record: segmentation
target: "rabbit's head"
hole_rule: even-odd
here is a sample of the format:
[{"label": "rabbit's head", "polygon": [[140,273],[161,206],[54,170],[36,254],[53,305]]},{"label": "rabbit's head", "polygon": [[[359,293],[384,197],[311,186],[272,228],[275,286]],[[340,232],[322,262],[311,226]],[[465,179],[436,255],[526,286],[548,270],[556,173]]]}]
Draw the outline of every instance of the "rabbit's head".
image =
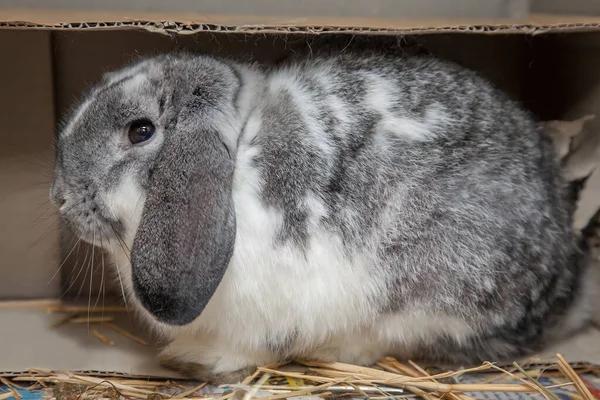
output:
[{"label": "rabbit's head", "polygon": [[170,325],[185,325],[199,316],[215,291],[225,272],[233,250],[235,235],[235,218],[231,192],[237,139],[243,126],[243,118],[239,107],[242,77],[235,67],[209,57],[171,54],[146,60],[105,76],[102,83],[91,90],[69,118],[57,138],[55,176],[51,191],[51,200],[59,206],[62,219],[82,240],[108,248],[116,243],[130,248],[131,276],[130,284],[136,298],[157,320]]}]

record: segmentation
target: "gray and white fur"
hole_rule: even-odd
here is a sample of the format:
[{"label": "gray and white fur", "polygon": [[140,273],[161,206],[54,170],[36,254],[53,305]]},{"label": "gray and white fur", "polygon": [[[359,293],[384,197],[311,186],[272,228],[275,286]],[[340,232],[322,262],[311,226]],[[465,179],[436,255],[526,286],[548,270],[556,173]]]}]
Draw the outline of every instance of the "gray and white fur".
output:
[{"label": "gray and white fur", "polygon": [[[461,364],[505,360],[530,354],[588,325],[595,310],[597,274],[571,225],[574,205],[547,138],[540,132],[533,117],[476,73],[429,56],[404,58],[358,53],[289,61],[269,69],[203,55],[171,54],[149,58],[106,76],[73,112],[57,138],[56,173],[51,195],[65,221],[82,239],[110,250],[129,299],[149,323],[172,341],[162,356],[164,363],[200,378],[220,379],[260,365],[297,357],[371,365],[383,355]],[[133,146],[128,140],[128,125],[141,118],[151,120],[157,130],[150,140]]]}]

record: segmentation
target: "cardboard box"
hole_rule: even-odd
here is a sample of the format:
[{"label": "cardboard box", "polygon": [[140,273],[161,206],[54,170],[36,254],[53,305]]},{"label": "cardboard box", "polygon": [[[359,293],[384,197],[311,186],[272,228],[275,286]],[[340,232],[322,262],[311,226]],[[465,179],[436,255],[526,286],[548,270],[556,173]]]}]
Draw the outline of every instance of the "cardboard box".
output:
[{"label": "cardboard box", "polygon": [[203,0],[192,2],[185,0],[171,0],[167,2],[159,0],[140,0],[132,1],[110,0],[99,1],[95,0],[2,0],[1,8],[38,8],[64,10],[74,9],[83,10],[109,10],[123,12],[129,12],[133,10],[142,10],[148,12],[175,12],[180,13],[201,12],[205,14],[259,16],[263,15],[312,16],[376,17],[409,18],[429,18],[433,17],[450,18],[454,17],[525,18],[528,14],[531,0],[404,0],[371,0],[367,2],[363,0],[252,0],[248,1],[230,0]]},{"label": "cardboard box", "polygon": [[[270,15],[249,16],[89,11],[0,10],[0,49],[2,53],[0,103],[3,127],[0,139],[0,299],[6,301],[0,305],[0,370],[7,374],[34,367],[62,370],[96,370],[138,375],[170,375],[158,366],[154,358],[154,341],[148,348],[123,338],[113,346],[105,346],[83,326],[50,329],[57,316],[45,312],[44,307],[50,303],[31,302],[41,299],[76,298],[78,293],[86,305],[119,293],[119,287],[100,288],[102,254],[83,245],[73,254],[73,238],[62,231],[54,209],[48,204],[48,186],[51,179],[53,155],[52,143],[57,124],[80,94],[103,73],[140,56],[177,49],[184,49],[258,60],[265,63],[274,62],[298,51],[313,52],[325,47],[347,50],[364,47],[377,48],[400,54],[423,49],[475,69],[522,102],[542,119],[576,118],[586,114],[600,114],[600,18],[570,17],[536,15],[517,23],[510,19],[404,20],[396,18],[322,17],[281,17]],[[590,332],[562,348],[569,358],[578,361],[600,362],[600,335]],[[585,192],[578,218],[585,220],[599,205],[600,174],[595,174]],[[600,129],[600,117],[586,125],[591,131]],[[87,274],[92,258],[97,272]],[[6,302],[26,299],[30,302]]]}]

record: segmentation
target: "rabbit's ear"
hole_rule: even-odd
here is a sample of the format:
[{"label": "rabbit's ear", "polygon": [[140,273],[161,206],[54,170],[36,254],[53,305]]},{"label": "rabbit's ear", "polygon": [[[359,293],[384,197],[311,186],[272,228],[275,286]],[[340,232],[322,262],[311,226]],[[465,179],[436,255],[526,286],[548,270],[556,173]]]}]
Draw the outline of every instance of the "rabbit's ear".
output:
[{"label": "rabbit's ear", "polygon": [[183,325],[189,323],[199,316],[215,292],[225,273],[233,251],[235,236],[235,216],[231,192],[234,164],[219,132],[203,122],[198,114],[188,110],[180,115],[175,127],[165,132],[163,145],[150,180],[143,212],[131,253],[132,274],[134,293],[146,309],[161,322],[173,325]]}]

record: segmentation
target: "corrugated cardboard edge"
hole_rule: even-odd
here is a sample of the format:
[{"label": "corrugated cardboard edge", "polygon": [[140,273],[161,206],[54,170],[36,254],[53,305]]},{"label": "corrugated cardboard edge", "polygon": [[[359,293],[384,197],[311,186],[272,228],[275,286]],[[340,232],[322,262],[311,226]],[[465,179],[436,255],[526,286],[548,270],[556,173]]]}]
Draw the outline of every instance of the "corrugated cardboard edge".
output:
[{"label": "corrugated cardboard edge", "polygon": [[329,33],[383,35],[408,35],[440,33],[528,34],[532,35],[551,32],[579,32],[600,30],[600,17],[586,16],[533,14],[525,19],[501,19],[479,18],[449,19],[414,19],[353,17],[248,15],[235,15],[231,14],[213,15],[198,13],[162,13],[138,11],[64,10],[22,9],[2,9],[0,13],[0,29],[89,30],[116,29],[137,29],[168,34],[193,34],[201,32],[215,32],[249,34],[277,33],[282,34],[322,34]]},{"label": "corrugated cardboard edge", "polygon": [[[179,378],[172,376],[165,376],[130,374],[121,372],[93,370],[76,370],[68,372],[80,375],[87,376],[91,376],[107,378],[147,379],[150,380],[171,380],[186,381],[190,379],[186,378]],[[546,371],[553,371],[558,370],[557,364],[554,362],[547,361],[549,362],[535,362],[527,363],[528,368],[538,369]],[[600,370],[600,365],[592,363],[578,361],[576,362],[569,362],[569,365],[576,370],[591,370],[595,371]],[[20,376],[31,375],[32,371],[0,371],[0,377],[7,378],[12,378]],[[508,369],[512,368],[512,364],[504,365],[500,364],[499,367]],[[62,371],[50,371],[53,373],[59,373]]]},{"label": "corrugated cardboard edge", "polygon": [[408,35],[446,33],[520,34],[535,35],[553,32],[587,32],[600,30],[600,23],[595,22],[585,23],[567,23],[552,25],[514,24],[484,25],[454,25],[435,27],[420,27],[402,28],[380,27],[340,26],[312,25],[228,25],[193,22],[130,20],[132,21],[80,22],[65,22],[48,24],[23,21],[0,21],[0,29],[32,29],[55,30],[92,30],[115,29],[137,29],[166,34],[195,34],[201,32],[219,32],[231,34],[264,34],[268,33],[287,34],[315,34],[336,33],[340,34],[399,35]]},{"label": "corrugated cardboard edge", "polygon": [[[179,378],[171,376],[162,376],[131,374],[119,372],[111,371],[85,370],[76,370],[68,372],[83,376],[91,376],[103,378],[121,378],[132,379],[155,380],[167,380],[188,381],[191,379],[185,378]],[[21,376],[26,376],[35,375],[35,372],[27,371],[0,371],[0,377],[5,378],[13,378]],[[60,373],[65,371],[48,371],[52,373]]]}]

